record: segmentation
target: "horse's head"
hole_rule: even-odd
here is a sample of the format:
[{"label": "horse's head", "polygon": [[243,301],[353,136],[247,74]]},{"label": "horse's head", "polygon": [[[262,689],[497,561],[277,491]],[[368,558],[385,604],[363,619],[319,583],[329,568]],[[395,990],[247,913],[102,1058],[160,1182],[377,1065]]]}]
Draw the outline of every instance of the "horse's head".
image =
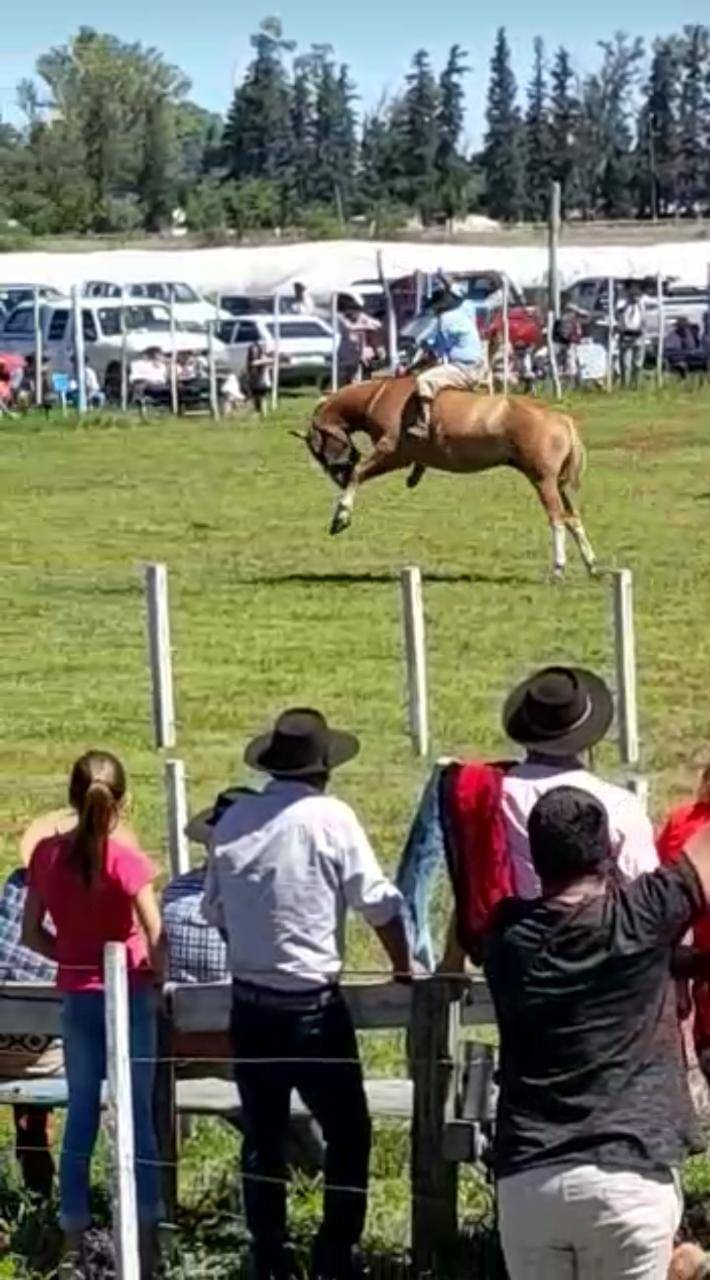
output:
[{"label": "horse's head", "polygon": [[343,422],[339,417],[328,411],[328,402],[324,401],[316,407],[310,427],[307,432],[295,431],[291,433],[304,440],[311,455],[340,489],[345,489],[349,483],[354,469],[361,456]]}]

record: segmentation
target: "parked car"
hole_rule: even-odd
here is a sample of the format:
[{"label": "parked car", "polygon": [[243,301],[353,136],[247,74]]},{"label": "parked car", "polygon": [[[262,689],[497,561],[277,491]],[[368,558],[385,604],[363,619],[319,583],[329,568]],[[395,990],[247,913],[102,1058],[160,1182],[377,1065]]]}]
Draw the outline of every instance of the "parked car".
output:
[{"label": "parked car", "polygon": [[[122,348],[121,312],[124,316],[126,329],[126,348],[129,361],[150,347],[157,347],[167,354],[171,352],[170,314],[168,307],[159,302],[138,302],[126,307],[120,299],[99,297],[82,299],[82,324],[86,355],[109,396],[117,398],[119,392]],[[40,311],[43,353],[49,360],[52,372],[74,375],[74,317],[71,299],[43,301]],[[35,351],[34,307],[32,303],[22,303],[9,315],[2,333],[2,345],[5,350],[27,356]],[[180,322],[175,333],[176,352],[189,351],[204,354],[207,350],[206,334],[185,328]],[[224,365],[225,352],[222,343],[214,339],[215,358]]]},{"label": "parked car", "polygon": [[0,284],[0,333],[8,315],[21,303],[34,300],[35,289],[37,289],[40,297],[44,299],[57,299],[62,296],[60,292],[51,286],[20,283]]},{"label": "parked car", "polygon": [[[333,334],[331,326],[322,317],[284,314],[279,319],[279,377],[283,384],[295,385],[309,381],[322,381],[328,376],[332,362]],[[242,374],[246,368],[248,347],[255,342],[261,343],[267,356],[274,353],[275,327],[273,313],[244,315],[222,322],[219,328],[219,338],[224,345],[226,362],[235,373]]]},{"label": "parked car", "polygon": [[[703,333],[707,327],[708,296],[706,288],[685,285],[672,278],[665,278],[662,283],[664,326],[667,332],[678,318],[685,317]],[[577,307],[600,326],[608,324],[609,292],[609,277],[586,277],[575,282],[565,294],[563,303]],[[614,277],[614,308],[622,301],[630,284],[635,283],[641,286],[645,299],[647,335],[649,339],[649,355],[657,345],[659,329],[659,313],[656,277]]]},{"label": "parked car", "polygon": [[236,317],[250,316],[256,314],[262,315],[273,311],[273,294],[254,295],[229,293],[219,295],[219,304],[222,311]]},{"label": "parked car", "polygon": [[[172,294],[176,318],[183,327],[194,329],[204,329],[208,323],[215,320],[215,306],[204,298],[190,285],[182,282],[159,281],[130,283],[122,287],[119,283],[106,281],[87,281],[82,290],[85,297],[96,298],[121,299],[122,293],[131,299],[159,300],[169,306]],[[219,319],[226,318],[226,311],[220,311]]]}]

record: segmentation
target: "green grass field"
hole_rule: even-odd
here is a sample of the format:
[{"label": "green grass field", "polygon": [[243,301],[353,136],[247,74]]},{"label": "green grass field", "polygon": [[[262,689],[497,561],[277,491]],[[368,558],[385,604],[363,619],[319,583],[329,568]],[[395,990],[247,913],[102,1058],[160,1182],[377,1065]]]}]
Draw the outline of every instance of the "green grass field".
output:
[{"label": "green grass field", "polygon": [[[338,792],[355,805],[386,865],[395,864],[426,767],[413,758],[406,731],[398,571],[411,562],[424,572],[433,752],[488,756],[506,749],[500,728],[500,702],[513,681],[539,663],[570,659],[614,677],[609,580],[588,581],[571,550],[567,583],[555,587],[548,580],[548,531],[533,492],[520,477],[502,472],[467,478],[428,474],[412,495],[397,476],[362,489],[352,529],[335,540],[326,534],[335,493],[285,426],[302,425],[309,402],[293,401],[267,425],[237,421],[216,425],[204,419],[113,425],[107,421],[1,424],[0,441],[3,484],[0,505],[0,853],[5,870],[15,862],[17,837],[33,814],[63,801],[66,775],[74,756],[91,745],[109,745],[125,759],[132,777],[132,818],[148,849],[165,861],[162,762],[152,745],[141,564],[159,559],[169,566],[180,755],[187,763],[191,803],[200,805],[229,780],[244,780],[242,744],[284,705],[312,703],[362,738],[362,755],[337,779]],[[590,453],[582,501],[587,528],[603,563],[634,568],[643,770],[650,775],[653,813],[692,786],[696,769],[709,751],[706,690],[710,659],[706,586],[710,552],[710,392],[673,388],[658,394],[587,396],[571,403]],[[401,1143],[383,1132],[377,1145],[371,1235],[401,1242],[406,1225]],[[230,1140],[209,1139],[187,1147],[186,1166],[200,1192],[231,1170]],[[367,1037],[371,1070],[402,1072],[400,1046]],[[351,938],[350,965],[371,971],[383,962],[359,925]],[[619,776],[615,745],[600,752],[599,767]],[[306,1217],[312,1196],[300,1200]]]}]

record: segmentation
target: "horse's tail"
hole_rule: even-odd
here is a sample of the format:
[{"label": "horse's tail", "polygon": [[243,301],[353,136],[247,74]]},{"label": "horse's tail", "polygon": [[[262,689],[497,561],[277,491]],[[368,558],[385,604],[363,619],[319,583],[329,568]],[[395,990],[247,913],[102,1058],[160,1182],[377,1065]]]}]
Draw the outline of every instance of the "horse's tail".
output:
[{"label": "horse's tail", "polygon": [[560,475],[560,480],[564,483],[569,484],[575,491],[580,488],[581,481],[586,465],[586,451],[576,426],[572,419],[565,415],[560,415],[567,428],[569,440],[569,451],[565,460]]}]

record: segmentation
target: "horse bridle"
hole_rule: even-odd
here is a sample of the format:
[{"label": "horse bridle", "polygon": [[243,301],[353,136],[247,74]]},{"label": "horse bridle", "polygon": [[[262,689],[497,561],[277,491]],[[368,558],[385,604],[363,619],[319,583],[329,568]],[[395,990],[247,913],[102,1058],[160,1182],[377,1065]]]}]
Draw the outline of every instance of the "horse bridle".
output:
[{"label": "horse bridle", "polygon": [[[307,438],[307,444],[312,456],[326,472],[338,487],[345,489],[350,481],[354,469],[360,457],[359,451],[348,436],[341,441],[341,437],[324,425],[311,424]],[[327,455],[327,438],[338,440],[344,444],[348,452],[347,459],[341,461],[329,459]]]}]

